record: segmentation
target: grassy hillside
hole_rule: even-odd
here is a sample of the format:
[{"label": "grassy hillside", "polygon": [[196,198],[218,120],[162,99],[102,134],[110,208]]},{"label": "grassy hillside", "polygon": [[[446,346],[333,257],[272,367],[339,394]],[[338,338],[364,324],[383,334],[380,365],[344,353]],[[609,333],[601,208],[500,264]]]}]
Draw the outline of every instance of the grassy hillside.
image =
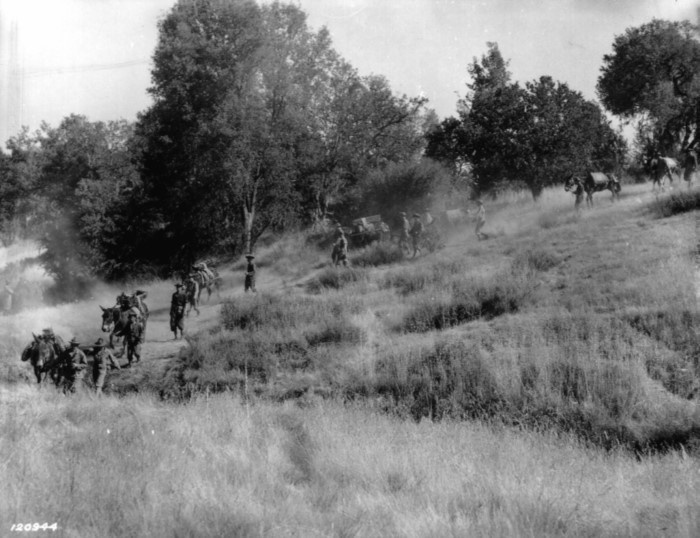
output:
[{"label": "grassy hillside", "polygon": [[[442,419],[480,418],[501,423],[570,431],[607,448],[620,444],[639,451],[700,444],[700,418],[697,407],[700,314],[695,291],[696,230],[694,214],[686,212],[695,193],[652,199],[637,186],[615,205],[599,195],[596,209],[576,215],[569,199],[554,191],[539,206],[517,200],[497,209],[486,229],[491,238],[480,243],[465,229],[455,231],[444,250],[430,256],[396,262],[393,246],[378,245],[353,253],[353,268],[318,268],[317,258],[294,260],[298,272],[314,273],[296,288],[236,298],[223,305],[220,328],[194,337],[172,366],[163,385],[164,395],[186,399],[197,393],[235,390],[276,400],[334,396],[346,400],[367,400],[375,407],[404,417]],[[262,255],[269,271],[290,263],[283,257]]]},{"label": "grassy hillside", "polygon": [[[328,253],[317,250],[303,235],[285,237],[258,250],[258,295],[242,295],[242,264],[222,269],[226,279],[221,299],[214,296],[199,318],[188,318],[189,335],[185,346],[168,340],[167,309],[171,283],[149,284],[152,316],[143,365],[110,375],[109,396],[98,399],[86,393],[64,398],[49,387],[39,390],[25,381],[27,367],[16,359],[28,331],[46,325],[84,339],[95,338],[97,305],[85,303],[37,310],[9,318],[1,351],[0,424],[0,524],[58,521],[63,536],[694,536],[700,535],[700,412],[698,408],[699,317],[696,282],[698,190],[654,199],[645,185],[624,188],[622,202],[612,205],[607,196],[596,195],[596,208],[576,215],[571,197],[560,191],[548,191],[539,205],[518,197],[488,205],[487,241],[478,242],[469,228],[453,229],[441,251],[412,260],[397,259],[396,249],[382,244],[352,253],[352,268],[328,268]],[[109,301],[117,290],[108,288],[98,300]]]}]

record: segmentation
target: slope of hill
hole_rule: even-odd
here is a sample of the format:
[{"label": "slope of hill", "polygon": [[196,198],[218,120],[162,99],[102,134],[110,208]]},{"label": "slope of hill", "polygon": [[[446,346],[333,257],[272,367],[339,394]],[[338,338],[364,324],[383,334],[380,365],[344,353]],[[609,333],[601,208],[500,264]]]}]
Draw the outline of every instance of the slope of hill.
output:
[{"label": "slope of hill", "polygon": [[29,332],[50,324],[61,333],[91,340],[99,335],[99,302],[109,303],[120,290],[104,287],[89,301],[3,318],[4,341],[0,425],[5,433],[0,446],[5,481],[0,491],[2,524],[53,519],[68,536],[122,535],[273,536],[304,535],[418,536],[505,535],[550,536],[694,536],[700,533],[700,463],[696,457],[700,428],[697,398],[700,342],[696,288],[697,213],[686,212],[663,217],[647,186],[626,187],[620,204],[597,194],[595,208],[576,216],[571,198],[558,191],[547,192],[539,205],[517,198],[488,207],[487,241],[478,242],[469,228],[454,229],[442,251],[394,263],[391,247],[377,246],[352,254],[356,267],[336,269],[301,236],[288,237],[258,251],[258,295],[242,295],[242,263],[223,268],[224,289],[188,321],[188,340],[172,342],[166,321],[171,282],[148,283],[152,315],[143,365],[110,376],[112,397],[96,399],[88,393],[69,398],[20,382],[25,368],[16,357]]}]

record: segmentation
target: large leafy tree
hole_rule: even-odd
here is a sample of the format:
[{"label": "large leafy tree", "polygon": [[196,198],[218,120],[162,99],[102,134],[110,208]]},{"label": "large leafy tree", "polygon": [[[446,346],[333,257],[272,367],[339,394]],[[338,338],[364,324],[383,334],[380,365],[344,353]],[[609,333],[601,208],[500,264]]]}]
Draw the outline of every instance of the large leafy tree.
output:
[{"label": "large leafy tree", "polygon": [[551,77],[543,76],[539,80],[525,83],[525,122],[517,136],[518,170],[534,197],[538,197],[544,187],[559,183],[572,174],[593,170],[603,170],[607,172],[618,172],[623,163],[626,151],[626,143],[621,134],[614,131],[598,105],[584,99],[580,93],[570,89],[567,84],[554,81]]},{"label": "large leafy tree", "polygon": [[511,82],[506,63],[495,43],[488,43],[488,53],[467,68],[472,78],[466,97],[458,102],[459,117],[446,120],[429,136],[428,155],[442,161],[451,160],[457,168],[468,162],[471,172],[474,195],[494,194],[505,185],[525,185],[531,192],[534,198],[538,198],[544,188],[564,181],[568,175],[591,168],[612,171],[621,160],[625,150],[624,139],[613,130],[597,104],[585,100],[581,94],[546,76],[521,86]]},{"label": "large leafy tree", "polygon": [[130,142],[133,126],[124,121],[106,122],[90,122],[83,115],[69,115],[56,128],[44,123],[39,130],[32,134],[25,130],[9,140],[10,155],[5,160],[2,206],[5,219],[13,218],[23,220],[41,242],[45,250],[42,257],[45,268],[56,278],[58,284],[69,291],[77,281],[87,281],[90,274],[111,277],[123,275],[117,262],[128,249],[128,235],[135,235],[136,221],[128,218],[133,192],[140,185],[137,171],[131,160]]},{"label": "large leafy tree", "polygon": [[[141,240],[150,251],[151,260],[163,265],[184,264],[226,238],[239,237],[241,218],[230,182],[231,170],[226,169],[230,153],[235,150],[246,151],[240,137],[232,139],[231,134],[246,128],[245,135],[258,124],[252,114],[264,108],[256,91],[261,78],[258,67],[263,44],[262,12],[254,2],[182,1],[177,4],[159,24],[159,40],[154,56],[151,93],[155,102],[139,119],[137,132],[144,185],[142,211],[150,216],[150,224],[143,232]],[[248,112],[247,117],[232,118],[234,111]],[[238,119],[238,124],[229,124],[231,119]],[[255,170],[248,169],[240,173],[250,173]]]},{"label": "large leafy tree", "polygon": [[689,148],[699,149],[700,145],[700,45],[695,36],[695,28],[688,22],[672,22],[661,20],[654,20],[639,27],[627,29],[624,34],[616,37],[613,43],[613,53],[605,55],[597,86],[598,94],[602,103],[609,111],[626,119],[638,119],[648,141],[649,151],[660,151],[673,154]]}]

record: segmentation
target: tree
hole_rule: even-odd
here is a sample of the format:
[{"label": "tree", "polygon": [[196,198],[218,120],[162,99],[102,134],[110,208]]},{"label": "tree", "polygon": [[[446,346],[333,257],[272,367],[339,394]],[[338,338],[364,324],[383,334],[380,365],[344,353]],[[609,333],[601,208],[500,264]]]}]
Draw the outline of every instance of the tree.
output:
[{"label": "tree", "polygon": [[538,81],[528,82],[525,89],[526,121],[518,135],[518,154],[521,160],[518,167],[521,176],[536,199],[545,187],[560,183],[573,174],[594,170],[603,170],[607,172],[617,172],[626,151],[626,143],[620,134],[615,132],[597,104],[584,99],[580,93],[571,90],[567,84],[554,81],[551,77],[543,76]]},{"label": "tree", "polygon": [[614,171],[619,164],[626,150],[623,138],[613,130],[597,104],[585,100],[581,94],[547,76],[521,86],[510,82],[510,75],[496,43],[488,43],[488,53],[467,68],[473,79],[466,97],[458,102],[459,119],[449,118],[429,137],[428,156],[457,163],[466,162],[471,166],[472,186],[475,195],[494,194],[505,185],[525,185],[536,200],[545,187],[563,182],[569,175],[591,169]]},{"label": "tree", "polygon": [[105,122],[89,122],[84,116],[72,115],[65,118],[56,129],[44,124],[33,141],[38,149],[38,172],[35,182],[35,191],[44,201],[43,207],[44,217],[40,240],[45,249],[43,259],[44,267],[62,284],[68,287],[73,280],[87,280],[90,274],[105,277],[125,276],[125,272],[118,270],[119,261],[129,245],[128,237],[134,235],[135,222],[126,218],[133,191],[140,184],[136,169],[131,160],[130,142],[134,126],[124,121]]},{"label": "tree", "polygon": [[219,2],[212,0],[179,1],[159,24],[159,40],[155,51],[150,92],[155,103],[139,117],[137,132],[141,173],[144,184],[142,210],[151,219],[141,238],[154,263],[165,266],[184,265],[221,242],[228,240],[236,247],[243,217],[230,182],[231,169],[229,155],[237,146],[243,151],[241,136],[232,141],[230,133],[238,131],[227,123],[234,109],[244,110],[250,106],[252,111],[236,127],[256,128],[252,110],[260,110],[261,104],[256,93],[261,77],[258,66],[263,44],[262,12],[253,1]]},{"label": "tree", "polygon": [[643,128],[657,150],[667,154],[687,149],[700,147],[700,78],[700,45],[695,36],[695,28],[688,22],[670,22],[656,19],[639,27],[627,29],[624,34],[616,37],[613,43],[613,52],[604,56],[597,88],[602,103],[609,111],[626,119],[640,119]]},{"label": "tree", "polygon": [[465,97],[458,101],[458,118],[449,118],[443,121],[439,130],[432,131],[428,137],[427,156],[443,163],[452,162],[451,168],[456,176],[468,168],[471,174],[471,188],[475,196],[488,192],[494,192],[502,182],[515,180],[518,169],[518,159],[514,134],[520,131],[524,116],[525,103],[522,89],[516,84],[510,83],[510,74],[507,69],[508,63],[504,60],[496,43],[488,42],[488,52],[479,59],[475,58],[467,68],[472,79]]},{"label": "tree", "polygon": [[[330,72],[326,88],[319,93],[318,106],[310,111],[314,119],[315,133],[306,143],[307,166],[303,172],[309,192],[308,198],[312,203],[310,210],[314,222],[322,221],[326,216],[330,207],[334,205],[341,210],[348,205],[348,194],[372,169],[407,160],[416,160],[424,144],[423,113],[426,99],[394,95],[386,78],[378,76],[359,77],[354,69],[342,60],[338,60]],[[356,209],[344,208],[351,213]]]}]

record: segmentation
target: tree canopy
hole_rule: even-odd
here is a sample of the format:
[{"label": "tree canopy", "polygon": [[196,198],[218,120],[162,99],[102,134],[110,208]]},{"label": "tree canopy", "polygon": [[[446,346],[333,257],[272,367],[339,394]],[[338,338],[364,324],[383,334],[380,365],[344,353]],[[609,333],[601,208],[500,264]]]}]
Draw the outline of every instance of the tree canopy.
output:
[{"label": "tree canopy", "polygon": [[625,142],[621,135],[615,132],[597,104],[584,99],[580,93],[570,89],[567,84],[554,81],[551,77],[545,76],[521,86],[510,81],[510,74],[507,70],[508,63],[503,59],[496,43],[488,43],[488,52],[479,60],[475,58],[467,69],[472,78],[465,97],[458,102],[458,118],[448,118],[428,135],[427,155],[443,162],[451,162],[453,171],[463,170],[466,163],[471,173],[471,183],[475,196],[496,192],[505,185],[526,185],[536,199],[546,186],[561,183],[570,175],[592,167],[598,170],[611,171],[622,164],[625,151]]},{"label": "tree canopy", "polygon": [[695,36],[695,27],[688,22],[672,22],[660,20],[654,20],[639,27],[627,29],[625,33],[616,37],[613,43],[613,52],[604,56],[597,88],[602,103],[612,113],[627,119],[639,118],[651,145],[650,151],[660,151],[667,154],[674,154],[688,148],[698,148],[700,144],[700,135],[698,128],[700,121],[700,45]]}]

